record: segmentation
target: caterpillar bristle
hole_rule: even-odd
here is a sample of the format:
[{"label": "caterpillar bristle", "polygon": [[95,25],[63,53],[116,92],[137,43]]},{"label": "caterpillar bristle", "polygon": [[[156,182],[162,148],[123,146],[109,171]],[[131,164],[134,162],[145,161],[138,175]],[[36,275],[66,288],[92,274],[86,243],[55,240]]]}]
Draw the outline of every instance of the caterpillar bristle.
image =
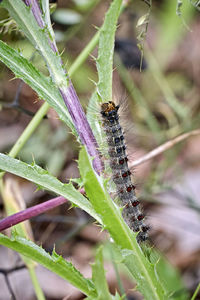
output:
[{"label": "caterpillar bristle", "polygon": [[138,232],[137,239],[139,243],[147,240],[148,236],[149,227],[144,222],[144,216],[140,208],[140,202],[137,198],[135,194],[135,184],[133,184],[131,177],[131,172],[128,166],[128,160],[126,152],[126,147],[124,139],[124,134],[121,126],[119,122],[119,116],[118,111],[120,106],[115,104],[112,100],[101,105],[102,126],[105,133],[108,146],[109,165],[112,171],[112,178],[115,184],[116,188],[116,193],[119,200],[120,204],[123,208],[122,215],[124,219],[127,224],[134,232]]}]

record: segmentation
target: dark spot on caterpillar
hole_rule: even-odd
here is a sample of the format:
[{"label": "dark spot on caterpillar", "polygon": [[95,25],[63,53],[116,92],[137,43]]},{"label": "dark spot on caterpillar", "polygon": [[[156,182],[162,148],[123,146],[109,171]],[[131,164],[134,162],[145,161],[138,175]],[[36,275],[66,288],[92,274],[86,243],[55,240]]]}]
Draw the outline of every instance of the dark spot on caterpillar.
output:
[{"label": "dark spot on caterpillar", "polygon": [[120,165],[124,164],[125,160],[124,159],[120,159],[119,162]]},{"label": "dark spot on caterpillar", "polygon": [[106,113],[103,111],[101,111],[102,116],[106,116]]},{"label": "dark spot on caterpillar", "polygon": [[131,192],[132,188],[132,186],[128,186],[130,187],[127,187],[126,191],[127,189],[127,192]]},{"label": "dark spot on caterpillar", "polygon": [[138,243],[143,242],[144,242],[148,239],[148,235],[147,232],[139,232],[137,236],[137,241]]},{"label": "dark spot on caterpillar", "polygon": [[119,143],[120,142],[120,138],[118,137],[117,136],[114,140],[115,144]]},{"label": "dark spot on caterpillar", "polygon": [[144,215],[140,214],[141,215],[138,215],[137,219],[140,221],[144,219]]},{"label": "dark spot on caterpillar", "polygon": [[109,117],[108,120],[111,122],[109,123],[114,123],[114,118],[113,117]]},{"label": "dark spot on caterpillar", "polygon": [[116,148],[116,152],[119,153],[123,152],[122,151],[122,148],[120,147],[121,148]]},{"label": "dark spot on caterpillar", "polygon": [[128,172],[126,172],[122,174],[122,177],[125,178],[128,176]]},{"label": "dark spot on caterpillar", "polygon": [[141,229],[143,232],[147,232],[150,228],[149,226],[145,225],[144,224],[141,228]]},{"label": "dark spot on caterpillar", "polygon": [[134,233],[135,232],[139,232],[140,231],[139,227],[135,227],[137,228],[133,228]]},{"label": "dark spot on caterpillar", "polygon": [[[132,206],[135,207],[139,205],[141,203],[137,200],[136,200],[132,202]],[[139,217],[139,216],[138,215],[138,217]],[[142,219],[143,219],[143,218],[142,217]],[[138,218],[138,220],[139,220],[139,219]]]}]

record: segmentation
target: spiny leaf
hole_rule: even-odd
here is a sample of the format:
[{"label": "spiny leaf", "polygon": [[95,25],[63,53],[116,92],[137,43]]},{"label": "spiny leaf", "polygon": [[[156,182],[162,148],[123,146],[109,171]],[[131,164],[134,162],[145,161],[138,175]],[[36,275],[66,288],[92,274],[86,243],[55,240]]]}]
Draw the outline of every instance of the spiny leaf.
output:
[{"label": "spiny leaf", "polygon": [[13,0],[4,0],[1,5],[8,10],[11,16],[16,22],[19,27],[27,37],[37,50],[38,50],[45,60],[50,71],[53,79],[58,87],[68,86],[68,80],[62,67],[60,57],[52,49],[50,45],[50,41],[47,34],[45,29],[40,27],[39,26],[35,18],[32,13],[31,8],[26,6],[23,1],[19,0],[11,1]]},{"label": "spiny leaf", "polygon": [[5,246],[16,251],[25,256],[32,259],[58,275],[68,281],[87,295],[95,297],[96,294],[94,285],[91,281],[83,277],[83,275],[71,264],[73,263],[68,262],[63,258],[54,252],[53,255],[51,255],[45,251],[42,247],[40,247],[31,241],[25,239],[16,235],[10,238],[0,233],[0,244]]},{"label": "spiny leaf", "polygon": [[0,169],[22,177],[35,183],[38,184],[45,189],[53,192],[64,197],[76,205],[84,210],[92,216],[99,222],[101,223],[101,219],[95,212],[92,206],[88,200],[75,189],[71,183],[67,184],[62,183],[55,177],[48,173],[49,172],[36,165],[30,165],[8,156],[0,153]]},{"label": "spiny leaf", "polygon": [[100,32],[99,43],[98,55],[97,62],[97,66],[99,81],[97,85],[97,89],[99,94],[103,101],[108,101],[112,99],[112,83],[113,61],[114,43],[115,37],[115,33],[117,25],[117,21],[120,13],[120,8],[123,0],[114,0],[111,5],[107,13],[106,12],[105,20]]},{"label": "spiny leaf", "polygon": [[112,98],[112,83],[113,61],[114,45],[115,37],[115,33],[117,26],[117,21],[120,13],[120,9],[122,4],[122,0],[114,0],[111,5],[105,17],[104,23],[100,31],[99,42],[98,57],[96,63],[98,74],[99,80],[96,87],[96,91],[93,94],[90,100],[87,113],[87,117],[89,122],[91,126],[94,130],[94,135],[100,145],[101,142],[101,133],[99,130],[99,121],[98,116],[94,114],[94,108],[97,108],[97,103],[111,100]]},{"label": "spiny leaf", "polygon": [[98,296],[97,297],[98,300],[102,300],[106,299],[107,300],[111,300],[112,298],[109,292],[107,283],[105,275],[103,260],[102,246],[98,248],[96,255],[95,262],[92,266],[92,278],[96,288]]},{"label": "spiny leaf", "polygon": [[82,149],[79,158],[79,167],[82,178],[83,178],[85,190],[96,212],[101,218],[105,229],[107,229],[118,247],[122,250],[123,259],[125,264],[138,284],[138,288],[145,297],[145,299],[152,300],[161,300],[165,299],[163,288],[155,271],[154,267],[145,256],[136,241],[135,234],[128,227],[122,218],[120,210],[112,200],[106,190],[106,186],[104,180],[94,172],[92,165],[92,161],[89,157],[84,149]]},{"label": "spiny leaf", "polygon": [[57,88],[53,83],[50,78],[46,77],[38,70],[26,59],[18,52],[13,49],[6,44],[0,40],[0,59],[6,66],[12,70],[16,77],[20,78],[26,83],[34,90],[35,90],[38,95],[41,99],[46,100],[49,104],[51,106],[56,110],[60,118],[70,127],[73,132],[77,134],[65,104]]}]

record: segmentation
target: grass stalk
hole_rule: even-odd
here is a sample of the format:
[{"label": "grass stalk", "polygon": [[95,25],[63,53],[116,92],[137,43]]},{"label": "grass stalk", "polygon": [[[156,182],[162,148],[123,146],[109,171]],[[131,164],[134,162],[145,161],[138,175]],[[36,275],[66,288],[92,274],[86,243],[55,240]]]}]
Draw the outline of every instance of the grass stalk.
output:
[{"label": "grass stalk", "polygon": [[28,269],[32,283],[36,294],[38,300],[45,300],[45,297],[43,292],[40,286],[38,279],[36,275],[35,268],[35,266],[31,266],[33,265],[29,266],[28,265]]}]

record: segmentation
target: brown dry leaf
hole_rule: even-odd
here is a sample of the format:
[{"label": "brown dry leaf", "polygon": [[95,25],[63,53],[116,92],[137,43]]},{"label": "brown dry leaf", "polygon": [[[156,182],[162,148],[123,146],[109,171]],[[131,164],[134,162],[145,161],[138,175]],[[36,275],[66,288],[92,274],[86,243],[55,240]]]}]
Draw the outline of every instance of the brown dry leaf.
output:
[{"label": "brown dry leaf", "polygon": [[[8,215],[10,215],[18,212],[25,209],[26,205],[21,193],[19,184],[15,177],[6,177],[4,181],[4,183],[2,187],[2,195],[6,209]],[[24,222],[20,224],[23,228],[24,232],[26,232],[27,238],[34,240],[33,235],[29,220]]]}]

